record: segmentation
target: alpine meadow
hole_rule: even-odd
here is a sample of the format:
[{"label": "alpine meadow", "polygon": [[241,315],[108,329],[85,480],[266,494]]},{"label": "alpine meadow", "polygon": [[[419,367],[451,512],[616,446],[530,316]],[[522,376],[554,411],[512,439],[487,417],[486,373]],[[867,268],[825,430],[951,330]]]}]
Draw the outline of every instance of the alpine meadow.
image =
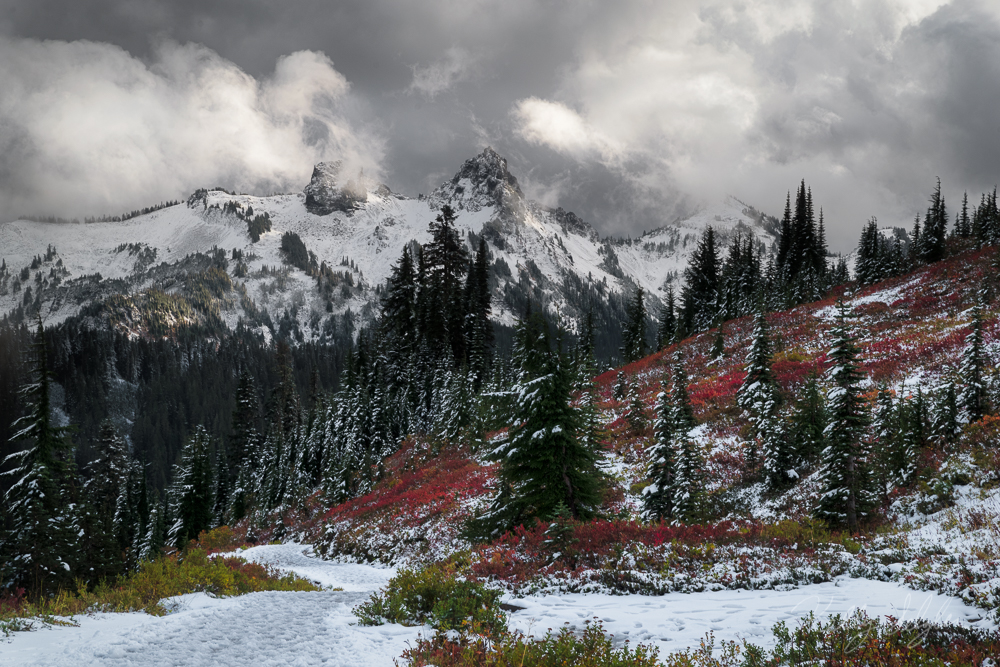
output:
[{"label": "alpine meadow", "polygon": [[8,3],[0,40],[0,665],[223,665],[705,667],[1000,665],[1000,156],[995,111],[1000,101],[1000,12],[980,0],[836,6],[812,1],[740,3],[687,0],[669,6],[520,3],[319,6],[300,0],[241,8],[211,0],[196,10],[154,0],[144,9],[106,0],[100,20],[64,0]]}]

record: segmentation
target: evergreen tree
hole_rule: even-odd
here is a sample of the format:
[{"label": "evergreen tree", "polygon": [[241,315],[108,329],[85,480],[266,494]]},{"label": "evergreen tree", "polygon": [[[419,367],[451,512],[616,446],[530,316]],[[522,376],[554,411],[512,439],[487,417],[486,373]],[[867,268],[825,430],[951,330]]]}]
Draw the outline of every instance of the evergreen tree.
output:
[{"label": "evergreen tree", "polygon": [[236,404],[232,418],[232,432],[227,450],[229,455],[229,469],[233,476],[229,490],[229,519],[234,522],[239,521],[247,512],[250,492],[249,481],[258,463],[257,457],[260,437],[258,429],[260,418],[260,401],[253,375],[247,369],[241,373],[236,395]]},{"label": "evergreen tree", "polygon": [[[413,262],[408,249],[404,248],[401,258],[393,268],[382,298],[382,317],[381,322],[387,338],[389,362],[392,372],[401,374],[415,350],[417,342],[417,278]],[[395,375],[391,378],[397,382],[401,381]]]},{"label": "evergreen tree", "polygon": [[884,508],[888,506],[890,493],[899,479],[899,467],[897,457],[901,435],[899,412],[894,402],[889,388],[883,384],[880,388],[877,396],[873,423],[872,462],[871,471],[873,484]]},{"label": "evergreen tree", "polygon": [[696,424],[687,391],[687,378],[681,357],[676,355],[672,368],[672,393],[668,396],[664,390],[659,397],[659,409],[656,424],[656,443],[651,451],[649,473],[651,484],[643,491],[645,512],[652,518],[669,519],[676,521],[689,521],[697,516],[703,487],[702,471],[703,461],[696,444],[690,436],[690,431]]},{"label": "evergreen tree", "polygon": [[713,345],[709,354],[710,359],[714,361],[722,361],[725,355],[725,347],[724,338],[721,324],[716,330],[716,334],[713,339]]},{"label": "evergreen tree", "polygon": [[629,391],[629,407],[627,417],[629,427],[633,434],[640,436],[644,434],[647,425],[647,421],[645,411],[645,406],[638,389],[637,384],[633,383]]},{"label": "evergreen tree", "polygon": [[784,486],[788,479],[787,473],[794,465],[787,441],[776,427],[777,417],[781,402],[780,394],[771,370],[772,356],[769,329],[765,313],[761,310],[756,317],[751,346],[746,362],[746,376],[737,394],[737,403],[750,420],[751,430],[747,456],[749,466],[753,469],[757,464],[758,453],[763,448],[767,457],[765,461],[771,486],[777,488]]},{"label": "evergreen tree", "polygon": [[970,333],[966,336],[960,371],[962,385],[959,403],[966,418],[969,423],[977,421],[986,413],[986,385],[984,379],[984,372],[986,361],[984,348],[982,308],[981,303],[977,303],[972,310],[972,327]]},{"label": "evergreen tree", "polygon": [[616,377],[616,382],[613,389],[613,397],[619,401],[624,400],[628,392],[628,386],[626,377],[623,371],[619,371]]},{"label": "evergreen tree", "polygon": [[704,462],[703,457],[689,431],[678,431],[676,435],[678,452],[677,471],[673,501],[674,505],[674,517],[676,521],[688,523],[696,521],[701,513],[701,501],[704,494],[704,475],[703,470]]},{"label": "evergreen tree", "polygon": [[646,331],[646,323],[647,315],[644,303],[644,291],[642,287],[637,287],[629,304],[627,312],[627,320],[622,332],[623,344],[621,352],[624,363],[628,364],[645,357],[647,352]]},{"label": "evergreen tree", "polygon": [[4,466],[13,465],[5,474],[13,480],[4,497],[4,509],[9,527],[4,538],[3,582],[8,585],[24,587],[33,598],[72,584],[79,545],[77,516],[73,509],[75,498],[75,471],[72,446],[66,428],[57,426],[53,419],[50,393],[52,378],[43,325],[39,318],[32,350],[34,358],[33,379],[22,388],[21,394],[29,413],[14,422],[12,442],[22,444],[21,449],[7,456],[3,462]]},{"label": "evergreen tree", "polygon": [[827,445],[823,453],[823,466],[822,470],[823,490],[816,512],[818,516],[834,524],[845,524],[852,533],[858,532],[861,521],[870,510],[871,502],[868,486],[867,459],[864,443],[865,433],[868,423],[861,386],[863,374],[859,366],[860,353],[848,323],[849,312],[843,301],[838,301],[838,318],[833,333],[834,343],[829,355],[832,365],[827,374],[832,386],[828,395],[829,405],[828,410],[830,421],[825,433]]},{"label": "evergreen tree", "polygon": [[714,229],[709,225],[704,232],[685,272],[685,285],[682,291],[681,323],[684,330],[688,332],[704,331],[710,328],[716,320],[719,280],[719,262]]},{"label": "evergreen tree", "polygon": [[469,369],[472,375],[472,390],[479,391],[487,379],[492,358],[492,347],[494,342],[493,327],[490,319],[491,311],[491,295],[489,285],[489,265],[487,248],[485,239],[481,238],[474,262],[470,266],[466,290],[466,298],[468,310],[467,321],[467,340]]},{"label": "evergreen tree", "polygon": [[779,233],[778,244],[778,249],[775,264],[777,280],[783,284],[790,280],[791,274],[790,266],[793,241],[793,231],[792,214],[790,192],[786,192],[786,202]]},{"label": "evergreen tree", "polygon": [[674,355],[672,368],[673,388],[672,398],[674,414],[674,424],[677,429],[687,432],[697,425],[688,393],[688,381],[682,356],[679,352]]},{"label": "evergreen tree", "polygon": [[101,430],[95,459],[85,467],[86,480],[83,486],[84,524],[83,529],[86,543],[83,550],[89,578],[93,581],[110,578],[119,574],[136,562],[134,550],[140,521],[137,515],[138,498],[134,496],[141,470],[131,456],[126,442],[117,432],[110,420],[101,422]]},{"label": "evergreen tree", "polygon": [[922,390],[919,386],[915,395],[908,400],[900,402],[900,433],[898,451],[894,459],[897,482],[901,485],[906,485],[911,483],[915,480],[921,453],[927,444],[927,409]]},{"label": "evergreen tree", "polygon": [[420,287],[421,291],[428,293],[430,308],[422,313],[425,322],[424,333],[432,349],[438,350],[448,346],[455,361],[459,364],[466,359],[465,320],[466,313],[462,280],[466,276],[469,260],[467,248],[454,226],[457,216],[450,206],[445,205],[430,226],[431,240],[423,249],[425,272]]},{"label": "evergreen tree", "polygon": [[968,193],[964,191],[962,203],[961,212],[955,223],[955,235],[960,238],[969,238],[973,232],[972,223],[969,215],[968,198]]},{"label": "evergreen tree", "polygon": [[825,447],[824,431],[827,425],[827,417],[824,400],[817,377],[812,374],[807,380],[795,405],[791,420],[790,440],[797,466],[809,467],[816,463]]},{"label": "evergreen tree", "polygon": [[646,516],[651,519],[671,519],[674,514],[674,490],[676,483],[678,454],[675,438],[675,414],[666,376],[664,376],[661,392],[657,395],[658,409],[654,427],[655,441],[650,451],[648,473],[650,484],[643,491],[643,502]]},{"label": "evergreen tree", "polygon": [[665,301],[661,311],[657,334],[657,351],[661,350],[669,346],[675,339],[677,328],[676,308],[674,290],[672,285],[669,285]]},{"label": "evergreen tree", "polygon": [[196,539],[199,533],[212,527],[215,489],[211,461],[211,442],[207,432],[200,424],[182,449],[180,462],[174,467],[172,484],[168,492],[169,511],[173,522],[168,533],[168,538],[172,544],[178,548],[183,548],[189,540]]},{"label": "evergreen tree", "polygon": [[956,385],[950,381],[939,393],[933,412],[933,434],[942,444],[954,444],[961,430],[959,421],[960,417],[958,406],[958,395]]},{"label": "evergreen tree", "polygon": [[918,213],[915,217],[914,224],[910,236],[910,241],[908,257],[908,264],[911,269],[920,266],[923,262],[926,255],[924,248],[924,238],[921,225],[920,216]]},{"label": "evergreen tree", "polygon": [[516,390],[516,418],[508,439],[493,454],[493,458],[501,462],[500,479],[512,495],[503,501],[509,504],[501,514],[522,521],[537,517],[551,517],[559,505],[565,505],[575,520],[592,517],[600,500],[602,477],[598,467],[598,452],[581,442],[579,412],[571,404],[572,372],[561,354],[549,353],[540,375],[530,379],[525,374]]},{"label": "evergreen tree", "polygon": [[938,177],[936,187],[931,197],[930,204],[926,214],[921,246],[921,260],[927,264],[939,261],[944,258],[948,223],[945,202],[941,192],[941,183]]},{"label": "evergreen tree", "polygon": [[578,375],[578,383],[582,386],[592,386],[592,381],[598,373],[597,363],[595,357],[595,335],[593,311],[588,309],[587,314],[579,326],[580,334],[576,349],[575,356]]}]

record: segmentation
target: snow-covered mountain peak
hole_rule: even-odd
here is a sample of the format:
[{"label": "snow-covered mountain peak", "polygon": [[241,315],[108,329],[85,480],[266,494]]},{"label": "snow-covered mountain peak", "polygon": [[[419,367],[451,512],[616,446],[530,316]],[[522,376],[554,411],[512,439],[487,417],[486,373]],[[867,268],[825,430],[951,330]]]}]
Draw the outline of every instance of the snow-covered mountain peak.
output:
[{"label": "snow-covered mountain peak", "polygon": [[523,218],[526,209],[524,197],[516,178],[509,172],[506,159],[488,146],[478,155],[466,161],[452,179],[438,187],[430,196],[432,203],[440,205],[448,204],[457,210],[477,211],[483,208],[495,207],[499,216],[505,218],[514,217]]}]

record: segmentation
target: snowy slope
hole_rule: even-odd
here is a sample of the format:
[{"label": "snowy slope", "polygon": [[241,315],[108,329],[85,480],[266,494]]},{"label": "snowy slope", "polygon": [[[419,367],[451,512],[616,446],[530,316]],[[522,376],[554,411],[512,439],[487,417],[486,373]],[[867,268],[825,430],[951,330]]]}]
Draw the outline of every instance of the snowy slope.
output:
[{"label": "snowy slope", "polygon": [[[289,309],[306,337],[316,337],[326,317],[350,310],[364,319],[377,299],[374,287],[385,282],[406,243],[429,241],[428,226],[445,203],[458,211],[457,228],[462,235],[484,235],[494,260],[497,279],[494,318],[511,323],[514,314],[502,304],[504,289],[540,288],[549,311],[561,313],[569,325],[579,313],[567,299],[566,276],[621,294],[637,283],[655,297],[663,296],[668,283],[682,273],[704,227],[713,224],[723,247],[737,228],[751,230],[768,249],[773,241],[756,212],[731,197],[695,215],[630,240],[602,239],[588,223],[561,209],[550,209],[525,199],[503,158],[490,149],[466,162],[454,178],[425,197],[409,198],[391,193],[386,186],[359,188],[354,181],[341,185],[337,166],[319,165],[305,193],[260,197],[212,191],[183,203],[122,222],[49,223],[20,220],[0,225],[0,255],[8,270],[0,279],[0,316],[34,302],[41,288],[41,312],[47,323],[56,323],[77,312],[89,302],[112,293],[132,294],[152,287],[178,293],[183,275],[206,267],[190,258],[220,248],[231,258],[235,249],[247,255],[247,275],[235,276],[236,261],[227,267],[235,282],[233,298],[222,302],[222,317],[230,326],[257,307],[277,320]],[[352,288],[322,299],[313,277],[284,265],[279,243],[284,232],[298,233],[309,251],[336,271],[351,275]],[[227,204],[269,215],[274,227],[253,244],[245,220],[222,210]],[[17,276],[38,256],[43,260],[23,286]],[[316,203],[325,194],[333,202],[324,207]],[[44,261],[50,243],[58,253]],[[33,288],[26,301],[24,286]]]}]

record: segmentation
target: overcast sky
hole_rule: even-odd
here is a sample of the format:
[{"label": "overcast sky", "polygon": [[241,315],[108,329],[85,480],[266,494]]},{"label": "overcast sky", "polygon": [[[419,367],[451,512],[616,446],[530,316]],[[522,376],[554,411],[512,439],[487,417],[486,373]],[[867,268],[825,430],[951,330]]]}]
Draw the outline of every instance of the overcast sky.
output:
[{"label": "overcast sky", "polygon": [[302,189],[316,160],[340,159],[408,195],[428,192],[488,144],[504,155],[530,197],[577,212],[603,232],[622,235],[656,227],[726,193],[778,215],[786,193],[804,177],[824,210],[835,248],[847,249],[868,217],[909,227],[940,175],[952,212],[966,188],[974,198],[1000,180],[1000,3],[986,0],[731,1],[436,0],[408,3],[389,0],[0,0],[0,220],[25,213],[76,216],[109,213],[185,196],[198,187],[218,185],[258,193]]}]

